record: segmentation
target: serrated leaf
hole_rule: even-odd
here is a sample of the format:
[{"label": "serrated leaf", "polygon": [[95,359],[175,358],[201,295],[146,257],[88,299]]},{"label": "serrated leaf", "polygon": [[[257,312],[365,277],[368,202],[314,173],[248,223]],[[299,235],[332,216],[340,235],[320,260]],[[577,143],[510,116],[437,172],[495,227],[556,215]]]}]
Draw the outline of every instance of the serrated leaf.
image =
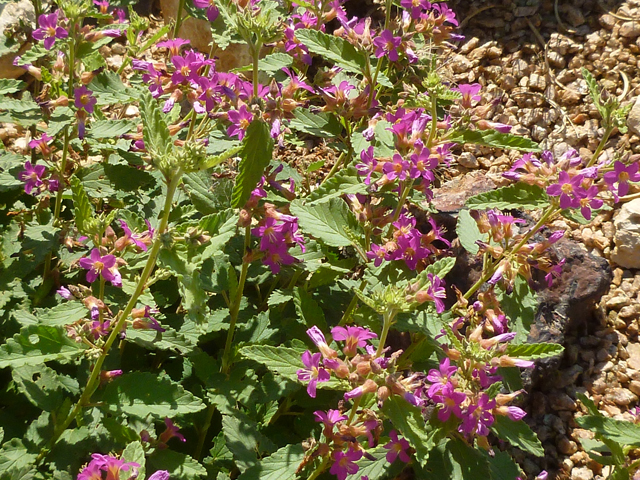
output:
[{"label": "serrated leaf", "polygon": [[459,212],[456,230],[457,235],[462,246],[470,253],[474,255],[478,253],[479,247],[476,242],[478,240],[486,242],[488,238],[488,234],[482,234],[479,230],[477,223],[471,216],[467,209],[464,209]]},{"label": "serrated leaf", "polygon": [[166,377],[159,377],[155,374],[147,372],[131,372],[123,375],[115,379],[105,387],[102,400],[109,409],[122,412],[128,415],[144,418],[150,415],[161,418],[197,412],[205,408],[205,404],[191,393],[187,391],[179,384]]},{"label": "serrated leaf", "polygon": [[409,442],[416,451],[416,458],[421,464],[425,463],[429,455],[429,451],[436,446],[434,441],[435,431],[428,431],[429,426],[425,422],[420,408],[410,404],[405,400],[398,396],[392,396],[384,402],[382,410],[389,419],[393,425]]},{"label": "serrated leaf", "polygon": [[133,130],[140,123],[136,120],[122,119],[116,120],[97,120],[91,124],[91,127],[87,134],[94,138],[111,138],[118,137]]},{"label": "serrated leaf", "polygon": [[259,431],[256,423],[251,421],[247,416],[238,412],[234,415],[223,415],[222,422],[222,426],[225,438],[227,448],[232,452],[237,465],[242,473],[250,467],[255,467],[259,465],[257,454],[262,449],[260,443],[263,438]]},{"label": "serrated leaf", "polygon": [[170,133],[164,116],[156,100],[147,90],[141,95],[140,108],[141,121],[143,125],[143,135],[145,146],[152,156],[161,158],[167,155],[172,149],[173,145]]},{"label": "serrated leaf", "polygon": [[304,351],[286,347],[280,347],[261,345],[253,345],[241,348],[239,352],[241,356],[255,361],[264,365],[273,372],[286,378],[297,381],[296,371],[304,367],[301,360],[301,355]]},{"label": "serrated leaf", "polygon": [[594,77],[584,66],[581,70],[581,72],[586,83],[589,91],[589,93],[596,108],[600,114],[603,119],[606,119],[607,113],[604,107],[601,102],[601,90]]},{"label": "serrated leaf", "polygon": [[154,453],[148,458],[146,467],[151,471],[165,470],[169,472],[171,480],[196,480],[206,475],[207,471],[197,460],[186,454],[167,449],[161,450],[156,449]]},{"label": "serrated leaf", "polygon": [[334,198],[329,201],[321,204],[311,205],[304,205],[298,201],[292,202],[290,208],[292,214],[298,217],[299,224],[303,231],[313,236],[327,245],[337,247],[349,246],[353,244],[352,237],[348,232],[361,233],[361,228],[355,217],[343,200],[338,198]]},{"label": "serrated leaf", "polygon": [[325,316],[323,311],[314,299],[311,294],[299,287],[295,287],[294,292],[294,303],[298,316],[305,324],[309,328],[313,326],[317,326],[322,330],[326,330],[327,326]]},{"label": "serrated leaf", "polygon": [[618,420],[601,416],[591,415],[587,415],[582,417],[577,417],[574,419],[582,428],[590,430],[603,437],[623,445],[640,446],[640,426],[628,421]]},{"label": "serrated leaf", "polygon": [[78,393],[79,385],[75,379],[59,375],[56,371],[44,365],[26,365],[14,368],[12,372],[12,377],[18,388],[26,397],[30,402],[42,410],[49,412],[53,412],[62,405],[65,393]]},{"label": "serrated leaf", "polygon": [[517,209],[530,210],[546,208],[549,204],[549,197],[540,186],[519,183],[480,194],[474,196],[468,199],[465,206],[470,209],[476,209],[481,210],[494,208],[501,209]]},{"label": "serrated leaf", "polygon": [[211,155],[206,158],[206,160],[202,166],[202,169],[209,169],[214,167],[231,158],[236,156],[242,149],[242,145],[237,145],[217,155]]},{"label": "serrated leaf", "polygon": [[442,479],[453,480],[486,480],[490,478],[491,472],[489,463],[486,457],[479,449],[475,449],[467,444],[462,439],[447,439],[432,450],[422,478],[426,480],[438,480]]},{"label": "serrated leaf", "polygon": [[15,79],[2,78],[4,79],[0,79],[0,95],[4,95],[17,92],[21,90],[26,86],[25,82]]},{"label": "serrated leaf", "polygon": [[259,464],[250,467],[239,476],[237,480],[291,480],[295,478],[297,469],[304,458],[304,451],[301,444],[292,444],[281,448],[271,455],[260,460]]},{"label": "serrated leaf", "polygon": [[440,279],[444,278],[455,265],[456,261],[456,257],[445,257],[439,259],[432,264],[427,266],[417,277],[421,284],[425,284],[429,281],[427,275],[430,273],[440,278]]},{"label": "serrated leaf", "polygon": [[65,302],[48,309],[35,309],[34,313],[38,323],[50,326],[62,326],[70,324],[88,315],[88,310],[81,302],[68,301],[70,302]]},{"label": "serrated leaf", "polygon": [[262,176],[265,169],[269,164],[273,155],[273,151],[274,141],[270,134],[270,129],[267,123],[260,120],[254,120],[247,129],[246,135],[243,141],[242,149],[239,154],[241,161],[239,166],[239,170],[232,196],[232,207],[241,207],[246,203]]},{"label": "serrated leaf", "polygon": [[34,463],[37,455],[29,452],[20,439],[14,438],[4,444],[0,450],[0,473],[5,474],[17,472]]},{"label": "serrated leaf", "polygon": [[138,90],[125,86],[119,76],[115,72],[109,71],[103,71],[92,80],[88,87],[95,95],[100,105],[123,103],[128,103],[136,99],[138,95]]},{"label": "serrated leaf", "polygon": [[493,457],[485,452],[485,458],[488,460],[491,471],[491,480],[513,480],[521,475],[519,467],[507,452],[496,450],[495,449]]},{"label": "serrated leaf", "polygon": [[511,343],[520,344],[526,341],[530,328],[534,321],[538,306],[537,296],[528,283],[522,276],[518,276],[514,283],[513,290],[508,296],[504,291],[499,289],[497,297],[504,312],[511,322],[511,330],[516,332],[516,337]]},{"label": "serrated leaf", "polygon": [[364,183],[360,181],[357,171],[352,165],[347,168],[341,170],[336,174],[309,194],[307,198],[308,205],[312,205],[326,202],[333,198],[339,197],[345,194],[349,194],[366,193],[367,187]]},{"label": "serrated leaf", "polygon": [[81,233],[90,236],[95,233],[95,215],[83,185],[79,178],[74,175],[70,180],[73,200],[76,226]]},{"label": "serrated leaf", "polygon": [[145,464],[146,462],[144,449],[140,441],[135,441],[128,444],[122,453],[122,458],[127,462],[133,462],[138,464],[137,471],[138,477],[143,478],[145,477]]},{"label": "serrated leaf", "polygon": [[289,124],[290,127],[301,132],[324,138],[333,138],[337,136],[342,132],[343,128],[338,119],[332,114],[323,112],[319,113],[313,113],[306,109],[302,108],[297,108],[294,112],[294,117]]},{"label": "serrated leaf", "polygon": [[48,361],[54,360],[65,363],[79,357],[88,346],[75,342],[69,338],[63,328],[43,325],[31,325],[24,328],[12,338],[8,339],[5,344],[0,345],[0,368],[28,365],[38,365]]},{"label": "serrated leaf", "polygon": [[158,332],[154,330],[144,330],[128,329],[125,340],[151,350],[169,350],[178,352],[183,355],[190,353],[194,350],[195,346],[189,339],[172,329],[167,329],[163,332]]},{"label": "serrated leaf", "polygon": [[288,54],[280,52],[274,52],[260,59],[259,64],[259,70],[269,73],[273,73],[279,71],[283,68],[291,65],[293,61],[293,57]]},{"label": "serrated leaf", "polygon": [[366,59],[365,55],[357,51],[355,47],[344,39],[315,30],[307,29],[300,29],[295,32],[296,38],[308,48],[310,52],[332,61],[347,71],[354,73],[364,74],[366,70]]},{"label": "serrated leaf", "polygon": [[497,148],[512,149],[528,152],[541,152],[542,150],[537,143],[529,139],[512,134],[500,133],[494,130],[464,130],[453,133],[446,141],[462,144],[475,144]]},{"label": "serrated leaf", "polygon": [[278,290],[273,291],[269,297],[267,303],[269,307],[272,307],[284,304],[288,302],[293,299],[293,294],[289,291]]},{"label": "serrated leaf", "polygon": [[558,344],[542,343],[537,343],[535,344],[529,344],[513,345],[511,344],[507,346],[506,354],[512,357],[528,360],[532,360],[551,357],[561,354],[564,350],[563,346]]},{"label": "serrated leaf", "polygon": [[386,460],[386,456],[390,451],[380,444],[376,449],[367,453],[373,457],[373,459],[363,457],[358,463],[359,468],[357,473],[348,476],[346,480],[360,480],[365,477],[369,480],[381,480],[389,478],[396,478],[404,468],[405,464],[401,461],[397,459],[392,465]]},{"label": "serrated leaf", "polygon": [[594,402],[590,399],[583,393],[577,391],[576,396],[580,401],[587,409],[590,414],[596,416],[601,416],[602,414],[598,409]]},{"label": "serrated leaf", "polygon": [[522,421],[514,421],[505,416],[496,415],[491,429],[500,439],[505,441],[511,445],[519,448],[524,451],[539,457],[544,456],[544,450],[540,441],[537,436],[530,428],[527,424]]}]

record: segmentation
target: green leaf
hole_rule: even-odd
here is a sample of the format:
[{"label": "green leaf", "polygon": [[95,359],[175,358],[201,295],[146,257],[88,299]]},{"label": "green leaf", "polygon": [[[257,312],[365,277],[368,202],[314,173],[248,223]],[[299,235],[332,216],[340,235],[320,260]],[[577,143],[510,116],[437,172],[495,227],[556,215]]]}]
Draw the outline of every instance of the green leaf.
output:
[{"label": "green leaf", "polygon": [[602,416],[602,413],[598,409],[594,402],[590,399],[583,393],[577,391],[576,396],[580,401],[587,409],[590,414],[596,416]]},{"label": "green leaf", "polygon": [[51,326],[62,326],[70,324],[86,316],[87,316],[88,310],[81,302],[69,301],[60,304],[48,309],[35,309],[34,313],[39,324]]},{"label": "green leaf", "polygon": [[474,255],[478,253],[479,247],[476,242],[478,240],[486,242],[488,238],[488,234],[482,234],[479,230],[477,223],[471,216],[467,209],[464,209],[459,212],[456,228],[456,232],[462,246],[470,253]]},{"label": "green leaf", "polygon": [[124,450],[122,454],[122,458],[127,462],[134,462],[138,464],[137,470],[138,472],[137,474],[139,478],[145,478],[145,464],[146,462],[144,449],[140,441],[135,441],[128,444]]},{"label": "green leaf", "polygon": [[239,166],[239,170],[232,196],[232,206],[237,207],[241,207],[246,203],[262,176],[265,169],[269,164],[273,155],[274,140],[271,138],[269,125],[263,121],[259,120],[254,120],[247,129],[246,135],[243,140],[242,150],[239,154],[241,161]]},{"label": "green leaf", "polygon": [[456,132],[446,139],[448,141],[461,144],[475,144],[497,148],[512,149],[528,152],[541,152],[542,150],[536,142],[526,138],[511,134],[500,133],[494,130],[486,130],[482,131],[476,130],[465,130]]},{"label": "green leaf", "polygon": [[488,460],[491,471],[491,480],[513,480],[521,475],[520,470],[518,466],[508,453],[494,449],[494,455],[491,456],[485,452],[485,458]]},{"label": "green leaf", "polygon": [[94,212],[82,183],[75,175],[70,179],[73,201],[76,226],[80,232],[88,236],[92,236],[95,232],[96,226]]},{"label": "green leaf", "polygon": [[333,198],[339,197],[345,194],[349,194],[366,193],[367,189],[366,185],[360,181],[357,171],[354,166],[350,166],[345,169],[340,170],[337,174],[332,177],[309,194],[307,198],[308,205],[323,203]]},{"label": "green leaf", "polygon": [[549,204],[549,198],[544,190],[540,187],[536,185],[530,185],[522,183],[516,184],[500,188],[474,196],[468,199],[465,206],[470,209],[476,209],[480,210],[493,208],[502,209],[517,209],[530,210],[546,208]]},{"label": "green leaf", "polygon": [[0,368],[11,367],[17,367],[27,365],[38,365],[53,360],[66,363],[79,357],[88,346],[75,342],[69,338],[63,328],[43,325],[31,325],[24,328],[12,338],[8,339],[5,344],[0,345]]},{"label": "green leaf", "polygon": [[494,424],[491,426],[491,430],[501,439],[511,445],[519,448],[524,451],[539,457],[544,457],[544,450],[540,441],[537,436],[530,428],[527,424],[522,421],[514,421],[505,416],[496,415]]},{"label": "green leaf", "polygon": [[365,55],[357,51],[355,47],[344,39],[315,30],[307,29],[300,29],[295,32],[296,38],[308,48],[310,52],[334,62],[348,72],[363,74],[366,70],[366,59]]},{"label": "green leaf", "polygon": [[96,138],[111,138],[118,137],[133,130],[139,123],[137,120],[121,119],[117,120],[97,120],[91,124],[91,127],[88,132],[91,137]]},{"label": "green leaf", "polygon": [[527,281],[522,276],[518,276],[515,281],[513,291],[508,295],[502,290],[498,290],[498,299],[503,310],[507,316],[511,321],[511,328],[517,335],[512,343],[520,344],[526,341],[530,328],[534,321],[538,306],[537,296],[530,287]]},{"label": "green leaf", "polygon": [[199,462],[190,456],[182,453],[167,449],[161,450],[156,449],[154,453],[148,458],[146,468],[151,471],[165,470],[169,472],[171,480],[196,480],[206,475],[207,471]]},{"label": "green leaf", "polygon": [[306,109],[302,108],[297,108],[294,112],[294,117],[289,124],[290,127],[301,132],[324,138],[332,138],[336,137],[342,133],[343,128],[338,119],[332,114],[323,112],[319,113],[313,113]]},{"label": "green leaf", "polygon": [[150,415],[161,418],[197,412],[203,409],[205,405],[201,400],[167,377],[160,377],[155,374],[147,372],[131,372],[123,375],[115,379],[105,387],[102,400],[111,410],[120,411],[128,415],[144,418]]},{"label": "green leaf", "polygon": [[[238,480],[293,480],[296,476],[296,471],[304,457],[304,451],[301,444],[291,444],[280,449],[271,455],[261,459],[259,463],[248,468],[238,478]],[[371,477],[370,480],[375,480]]]},{"label": "green leaf", "polygon": [[298,217],[298,221],[301,228],[307,233],[313,236],[324,243],[331,246],[338,247],[349,246],[353,244],[353,234],[357,234],[361,233],[361,227],[343,199],[333,198],[329,201],[321,204],[311,205],[303,205],[298,201],[291,202],[290,209],[292,214]]},{"label": "green leaf", "polygon": [[158,332],[154,330],[146,330],[128,329],[125,340],[151,350],[166,350],[175,351],[183,355],[190,353],[194,350],[195,346],[189,339],[172,329],[168,328],[163,332]]},{"label": "green leaf", "polygon": [[391,464],[387,463],[386,456],[389,450],[380,445],[373,450],[368,452],[374,459],[363,457],[358,463],[359,469],[357,473],[347,477],[347,480],[361,480],[364,476],[371,480],[382,480],[388,478],[396,478],[405,466],[404,463],[398,460]]},{"label": "green leaf", "polygon": [[79,389],[79,385],[77,381],[69,377],[59,375],[56,371],[44,365],[25,365],[23,366],[14,368],[12,372],[13,379],[21,392],[26,396],[29,401],[42,410],[49,412],[53,412],[61,406],[64,399],[65,395],[78,393]]},{"label": "green leaf", "polygon": [[202,214],[207,215],[216,213],[219,209],[220,205],[220,201],[218,193],[214,188],[210,173],[205,171],[199,171],[197,172],[190,172],[183,175],[183,182],[194,206]]},{"label": "green leaf", "polygon": [[274,52],[260,59],[259,64],[259,70],[269,73],[274,73],[279,71],[283,68],[291,65],[293,61],[293,57],[288,54],[280,52]]},{"label": "green leaf", "polygon": [[589,415],[581,417],[576,417],[575,420],[582,428],[590,430],[603,437],[623,445],[640,446],[640,426],[628,421],[622,421],[597,415]]},{"label": "green leaf", "polygon": [[535,344],[519,344],[521,345],[509,344],[507,347],[506,354],[512,357],[528,360],[532,360],[551,357],[561,354],[564,350],[563,346],[558,344],[542,343],[537,343]]},{"label": "green leaf", "polygon": [[14,93],[20,91],[25,88],[26,85],[25,82],[15,79],[10,79],[4,78],[0,80],[0,95],[5,95],[10,93]]},{"label": "green leaf", "polygon": [[296,371],[304,367],[301,360],[301,355],[303,351],[291,348],[261,345],[253,345],[241,348],[239,352],[241,356],[265,365],[268,369],[275,373],[291,380],[297,381]]},{"label": "green leaf", "polygon": [[486,456],[478,449],[473,448],[460,439],[447,439],[432,450],[424,474],[421,478],[428,480],[439,480],[443,479],[452,480],[486,480],[491,478],[491,472],[489,463]]},{"label": "green leaf", "polygon": [[7,474],[15,473],[34,463],[37,455],[29,452],[20,439],[14,438],[4,444],[0,450],[0,474],[4,475]]},{"label": "green leaf", "polygon": [[584,79],[587,84],[589,92],[593,102],[597,109],[603,119],[607,119],[607,112],[606,108],[602,105],[601,100],[601,89],[597,83],[594,77],[584,66],[581,70]]},{"label": "green leaf", "polygon": [[271,442],[262,435],[258,430],[258,425],[241,412],[235,411],[233,415],[223,415],[222,420],[222,426],[225,438],[227,448],[232,452],[237,465],[242,473],[249,468],[260,465],[257,457],[257,453],[271,446]]},{"label": "green leaf", "polygon": [[298,316],[305,324],[309,328],[313,326],[317,326],[322,330],[327,330],[327,325],[324,313],[318,304],[308,292],[299,287],[295,287],[294,292],[294,303]]},{"label": "green leaf", "polygon": [[434,437],[438,431],[429,431],[429,426],[425,422],[420,408],[410,404],[402,398],[394,395],[385,401],[383,405],[382,410],[389,419],[393,425],[409,442],[416,451],[416,458],[421,464],[425,463],[429,455],[429,451],[435,447]]},{"label": "green leaf", "polygon": [[140,99],[140,109],[141,121],[143,125],[143,135],[145,146],[152,156],[162,158],[168,154],[172,149],[173,145],[171,137],[164,115],[159,107],[155,98],[146,90]]},{"label": "green leaf", "polygon": [[104,71],[95,77],[89,85],[88,88],[93,91],[100,105],[123,103],[128,103],[136,100],[139,94],[136,89],[124,85],[119,75],[111,71]]}]

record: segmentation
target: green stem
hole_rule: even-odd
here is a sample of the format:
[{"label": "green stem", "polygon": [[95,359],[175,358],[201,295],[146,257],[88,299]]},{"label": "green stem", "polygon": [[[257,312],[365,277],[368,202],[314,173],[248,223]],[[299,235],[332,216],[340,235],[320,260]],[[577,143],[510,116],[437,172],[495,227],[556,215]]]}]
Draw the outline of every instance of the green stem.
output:
[{"label": "green stem", "polygon": [[330,456],[326,456],[321,464],[314,471],[307,479],[308,480],[314,480],[321,474],[325,471],[328,466],[330,460]]},{"label": "green stem", "polygon": [[343,151],[334,165],[329,172],[321,182],[320,184],[321,186],[339,170],[345,157],[346,156],[344,151]]},{"label": "green stem", "polygon": [[198,444],[197,445],[194,457],[196,460],[200,460],[206,437],[208,430],[210,427],[213,415],[216,409],[214,405],[210,405],[207,409],[205,420],[202,428],[199,432]]},{"label": "green stem", "polygon": [[437,132],[437,96],[433,94],[429,94],[432,102],[431,109],[431,127],[428,138],[426,146],[427,148],[431,148]]},{"label": "green stem", "polygon": [[405,184],[400,198],[392,219],[391,224],[397,221],[399,217],[405,202],[411,189],[413,186],[413,180],[409,181],[411,182]]},{"label": "green stem", "polygon": [[257,100],[259,91],[258,88],[259,84],[258,80],[259,72],[259,57],[260,51],[262,47],[262,41],[260,38],[256,43],[252,45],[253,62],[252,67],[253,91],[253,98]]},{"label": "green stem", "polygon": [[[344,313],[338,325],[342,326],[346,324],[349,318],[357,303],[358,297],[355,293],[352,299]],[[366,280],[362,280],[359,289],[362,291],[366,286],[367,282]]]},{"label": "green stem", "polygon": [[241,272],[235,296],[232,300],[230,312],[230,323],[221,363],[221,372],[227,374],[230,367],[229,357],[237,319],[243,294],[248,271],[249,263],[246,258],[250,241],[250,226],[245,227],[245,239],[243,261]]},{"label": "green stem", "polygon": [[390,328],[397,313],[396,309],[387,309],[383,315],[383,330],[381,334],[378,348],[376,352],[376,357],[380,357],[382,355]]},{"label": "green stem", "polygon": [[[99,285],[99,295],[98,297],[100,301],[103,301],[104,297],[105,284],[105,280],[103,276],[100,276]],[[102,325],[104,313],[102,309],[100,309],[99,312],[99,321]]]},{"label": "green stem", "polygon": [[182,13],[185,6],[185,0],[179,0],[178,10],[177,13],[176,18],[176,22],[175,24],[172,38],[177,38],[182,21]]},{"label": "green stem", "polygon": [[96,361],[90,376],[78,402],[62,424],[56,428],[46,448],[42,450],[37,458],[36,463],[42,461],[63,433],[77,416],[85,405],[89,405],[91,396],[98,386],[100,372],[103,364],[113,344],[118,337],[129,315],[146,287],[146,283],[155,265],[162,243],[162,235],[167,228],[174,195],[181,179],[182,172],[178,170],[168,184],[162,217],[148,258],[135,290],[124,309],[118,316],[118,320],[102,348],[102,352]]},{"label": "green stem", "polygon": [[595,163],[602,152],[605,146],[605,145],[613,131],[615,127],[608,126],[605,131],[604,135],[599,144],[591,159],[586,166],[586,168],[592,167]]}]

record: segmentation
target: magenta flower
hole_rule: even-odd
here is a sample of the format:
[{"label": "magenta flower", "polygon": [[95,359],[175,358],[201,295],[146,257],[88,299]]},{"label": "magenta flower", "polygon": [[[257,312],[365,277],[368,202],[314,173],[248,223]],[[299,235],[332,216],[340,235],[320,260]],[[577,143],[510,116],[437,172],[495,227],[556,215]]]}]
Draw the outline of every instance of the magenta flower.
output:
[{"label": "magenta flower", "polygon": [[344,341],[345,345],[343,350],[346,355],[353,356],[357,353],[357,347],[364,347],[368,344],[367,340],[374,338],[377,338],[377,334],[365,328],[357,326],[349,326],[345,327],[337,326],[332,328],[331,333],[335,341]]},{"label": "magenta flower", "polygon": [[598,186],[593,185],[587,189],[581,188],[576,190],[576,197],[578,198],[579,204],[581,208],[581,212],[585,219],[590,220],[591,218],[591,209],[597,209],[601,208],[603,204],[603,200],[596,197],[599,192]]},{"label": "magenta flower", "polygon": [[456,87],[451,90],[456,91],[462,94],[461,105],[465,108],[471,108],[473,100],[476,102],[481,100],[481,96],[478,94],[483,87],[478,83],[473,84],[463,84]]},{"label": "magenta flower", "polygon": [[214,22],[219,15],[219,11],[213,0],[193,0],[194,6],[198,8],[207,8],[206,14],[207,18],[210,22]]},{"label": "magenta flower", "polygon": [[447,421],[452,413],[459,418],[463,417],[460,406],[467,398],[464,393],[455,391],[453,384],[449,382],[447,382],[440,391],[440,394],[433,396],[433,400],[444,405],[438,411],[438,419],[443,422]]},{"label": "magenta flower", "polygon": [[427,392],[427,396],[431,398],[442,390],[444,386],[450,383],[451,376],[457,372],[457,366],[450,364],[450,359],[446,356],[440,363],[438,370],[434,369],[430,370],[427,376],[427,380],[433,383],[432,384]]},{"label": "magenta flower", "polygon": [[374,260],[374,266],[377,267],[381,265],[382,261],[386,259],[387,255],[385,248],[375,244],[371,244],[371,250],[365,253],[370,260]]},{"label": "magenta flower", "polygon": [[359,450],[354,450],[351,448],[345,453],[338,451],[334,451],[333,456],[334,462],[330,469],[330,473],[337,476],[338,480],[346,480],[347,476],[355,474],[359,469],[358,465],[355,463],[362,458],[363,452]]},{"label": "magenta flower", "polygon": [[108,0],[93,0],[93,4],[99,8],[100,13],[105,14],[109,13],[108,12],[108,8],[110,7],[110,4]]},{"label": "magenta flower", "polygon": [[508,406],[506,407],[507,415],[511,420],[517,421],[522,420],[527,414],[524,410],[516,406]]},{"label": "magenta flower", "polygon": [[239,140],[242,140],[248,127],[253,120],[253,113],[248,110],[247,106],[244,103],[239,110],[230,110],[228,113],[228,119],[233,124],[228,127],[227,132],[228,136],[237,136]]},{"label": "magenta flower", "polygon": [[387,462],[392,463],[399,457],[402,462],[407,463],[411,460],[407,452],[410,447],[409,443],[406,439],[402,438],[399,439],[396,431],[392,430],[389,434],[391,440],[383,448],[390,450],[386,455]]},{"label": "magenta flower", "polygon": [[356,165],[356,168],[360,176],[361,175],[366,175],[364,182],[367,185],[369,185],[371,181],[371,175],[376,169],[377,161],[374,157],[374,147],[370,146],[367,150],[363,150],[360,155],[362,162]]},{"label": "magenta flower", "polygon": [[39,149],[43,156],[47,157],[51,153],[51,149],[49,147],[48,143],[54,139],[45,133],[42,133],[41,137],[32,139],[29,143],[29,147],[32,149]]},{"label": "magenta flower", "polygon": [[373,40],[373,43],[376,48],[374,55],[378,58],[380,58],[387,54],[389,60],[394,62],[398,60],[398,48],[402,42],[402,37],[394,37],[392,32],[389,30],[383,30],[380,35]]},{"label": "magenta flower", "polygon": [[148,244],[151,240],[153,236],[153,230],[147,220],[149,230],[141,234],[133,233],[126,222],[123,220],[119,220],[121,227],[124,232],[124,236],[120,238],[116,242],[116,249],[121,250],[130,245],[134,245],[144,251],[148,249]]},{"label": "magenta flower", "polygon": [[179,432],[179,428],[166,416],[164,421],[166,426],[165,430],[160,434],[158,438],[159,444],[159,448],[166,448],[166,444],[170,439],[175,437],[180,441],[184,443],[186,440],[184,436]]},{"label": "magenta flower", "polygon": [[476,434],[479,436],[487,436],[489,433],[489,427],[494,423],[494,418],[491,412],[496,405],[495,400],[490,400],[487,394],[483,393],[478,400],[477,404],[471,404],[465,413],[463,420],[458,430],[462,433],[468,435]]},{"label": "magenta flower", "polygon": [[116,257],[113,255],[109,255],[101,256],[99,249],[94,248],[91,253],[89,258],[85,257],[80,259],[79,262],[80,266],[88,271],[85,279],[91,284],[101,276],[107,281],[111,282],[115,286],[121,286],[121,278],[116,266]]},{"label": "magenta flower", "polygon": [[336,424],[341,421],[347,420],[349,418],[345,415],[343,415],[337,410],[329,409],[326,413],[319,410],[314,412],[314,416],[316,417],[315,421],[323,423],[325,427],[332,428]]},{"label": "magenta flower", "polygon": [[[99,469],[107,473],[107,479],[119,479],[121,471],[129,471],[131,467],[138,468],[140,465],[134,462],[126,462],[122,459],[120,459],[111,456],[94,453],[92,456],[92,460],[87,467],[94,465]],[[85,470],[78,476],[78,480],[96,480],[96,477],[86,476],[81,477]]]},{"label": "magenta flower", "polygon": [[335,359],[337,356],[337,352],[328,346],[326,339],[323,333],[316,325],[307,330],[307,334],[316,346],[325,359]]},{"label": "magenta flower", "polygon": [[396,179],[396,178],[403,182],[408,177],[410,166],[408,161],[404,160],[400,154],[394,154],[392,162],[386,162],[383,167],[383,171],[389,180],[392,181]]},{"label": "magenta flower", "polygon": [[322,382],[327,382],[330,378],[330,373],[320,366],[321,353],[316,353],[312,355],[310,351],[308,350],[302,354],[302,361],[306,369],[300,369],[296,372],[299,380],[305,382],[309,382],[307,389],[307,392],[311,398],[316,398],[316,393],[317,383]]},{"label": "magenta flower", "polygon": [[68,31],[62,27],[57,26],[59,10],[58,10],[48,15],[44,14],[40,15],[38,19],[39,28],[32,32],[32,37],[39,41],[44,41],[44,46],[46,50],[51,50],[56,38],[61,39],[68,37]]},{"label": "magenta flower", "polygon": [[411,178],[419,178],[421,177],[430,182],[435,181],[435,177],[433,170],[438,167],[438,160],[431,155],[429,149],[423,148],[419,154],[414,154],[410,156],[411,164],[411,169],[410,174]]},{"label": "magenta flower", "polygon": [[401,0],[400,4],[404,8],[409,11],[412,19],[416,20],[420,19],[420,15],[431,8],[431,3],[426,0]]},{"label": "magenta flower", "polygon": [[94,107],[97,103],[97,99],[93,96],[93,92],[84,85],[74,90],[74,99],[75,97],[74,105],[79,109],[83,109],[90,114],[94,112]]},{"label": "magenta flower", "polygon": [[[90,332],[93,336],[94,340],[96,340],[101,337],[109,335],[110,323],[112,323],[108,320],[101,322],[98,320],[94,320],[91,324]],[[95,318],[99,318],[99,313],[96,309],[97,314]],[[92,318],[94,318],[93,309],[92,311]]]},{"label": "magenta flower", "polygon": [[444,17],[444,21],[448,22],[455,26],[458,26],[458,22],[455,17],[455,12],[445,3],[437,3],[433,5],[433,9],[439,13],[441,17]]},{"label": "magenta flower", "polygon": [[159,42],[156,47],[164,47],[169,49],[169,53],[171,57],[178,56],[180,52],[181,47],[190,43],[190,41],[186,39],[179,38],[175,38]]},{"label": "magenta flower", "polygon": [[168,480],[170,479],[170,475],[168,471],[164,470],[159,470],[150,476],[149,476],[147,480]]},{"label": "magenta flower", "polygon": [[[635,182],[640,181],[640,173],[638,173],[639,165],[637,162],[626,167],[621,161],[616,161],[614,165],[614,170],[610,172],[605,173],[603,177],[604,181],[608,184],[610,189],[615,195],[624,196],[628,193],[629,187],[629,181]],[[616,193],[614,186],[617,182],[618,185]]]},{"label": "magenta flower", "polygon": [[583,175],[575,175],[572,179],[566,171],[560,171],[558,183],[553,184],[548,186],[546,191],[549,196],[560,196],[560,205],[561,209],[576,208],[580,206],[579,197],[578,199],[576,190],[581,189],[581,184],[584,178]]},{"label": "magenta flower", "polygon": [[167,331],[160,324],[151,314],[153,313],[157,314],[160,311],[157,309],[153,309],[148,305],[141,309],[134,309],[132,312],[132,316],[134,319],[131,326],[135,329],[149,329],[154,330],[158,332],[162,332]]},{"label": "magenta flower", "polygon": [[67,287],[63,286],[61,286],[57,291],[56,289],[56,294],[60,295],[63,299],[70,300],[74,298],[72,293],[71,292]]},{"label": "magenta flower", "polygon": [[25,183],[24,189],[26,194],[30,195],[35,187],[40,187],[43,183],[42,178],[46,171],[46,167],[43,165],[32,165],[30,161],[26,161],[24,168],[26,169],[18,174],[18,178]]}]

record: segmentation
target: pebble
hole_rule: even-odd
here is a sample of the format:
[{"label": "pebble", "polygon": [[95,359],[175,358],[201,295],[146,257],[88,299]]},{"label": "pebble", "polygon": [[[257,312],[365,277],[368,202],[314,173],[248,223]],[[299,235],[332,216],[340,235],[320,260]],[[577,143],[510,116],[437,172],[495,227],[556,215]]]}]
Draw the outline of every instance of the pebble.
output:
[{"label": "pebble", "polygon": [[629,390],[624,388],[619,387],[617,388],[613,388],[608,391],[605,396],[605,401],[616,404],[616,405],[625,406],[638,401],[638,396],[634,394]]},{"label": "pebble", "polygon": [[626,319],[637,318],[640,313],[640,305],[636,304],[634,305],[630,305],[623,307],[620,311],[618,315],[621,318]]},{"label": "pebble", "polygon": [[636,380],[632,380],[629,384],[628,388],[629,388],[630,391],[636,395],[640,395],[640,381]]},{"label": "pebble", "polygon": [[605,304],[607,308],[615,310],[619,310],[623,307],[630,305],[631,301],[628,296],[616,296],[607,300]]},{"label": "pebble", "polygon": [[636,343],[630,343],[627,347],[627,353],[629,354],[629,358],[627,360],[627,367],[633,370],[640,371],[640,344]]},{"label": "pebble", "polygon": [[624,22],[620,27],[619,33],[622,37],[631,38],[635,38],[640,36],[640,22],[634,21],[630,21],[628,22]]},{"label": "pebble", "polygon": [[571,471],[571,480],[591,480],[594,478],[594,474],[592,470],[587,467],[574,467]]},{"label": "pebble", "polygon": [[560,453],[567,455],[571,455],[577,452],[578,448],[577,443],[571,440],[565,436],[560,436],[557,442],[557,447]]},{"label": "pebble", "polygon": [[462,152],[458,158],[458,162],[463,166],[467,168],[474,168],[474,169],[479,167],[479,163],[476,157],[473,153],[469,152]]}]

